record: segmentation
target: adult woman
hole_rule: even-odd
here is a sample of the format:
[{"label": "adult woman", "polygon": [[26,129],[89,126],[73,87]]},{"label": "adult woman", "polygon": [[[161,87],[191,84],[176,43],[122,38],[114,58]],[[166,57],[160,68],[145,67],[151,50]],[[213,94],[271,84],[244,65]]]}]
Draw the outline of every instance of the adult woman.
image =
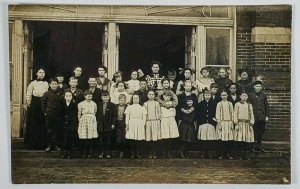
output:
[{"label": "adult woman", "polygon": [[163,88],[162,86],[162,82],[161,82],[164,77],[165,76],[160,75],[159,70],[160,72],[161,64],[161,63],[157,61],[153,61],[151,64],[151,66],[152,74],[146,76],[147,86],[148,84],[148,89],[155,90],[153,91],[159,90]]},{"label": "adult woman", "polygon": [[78,66],[75,66],[73,70],[72,76],[74,76],[78,81],[78,85],[77,87],[82,90],[86,89],[88,86],[88,84],[86,78],[82,76],[82,67]]},{"label": "adult woman", "polygon": [[45,70],[42,68],[40,68],[35,71],[36,77],[36,79],[30,83],[27,89],[26,99],[27,115],[26,132],[25,141],[29,146],[30,148],[34,150],[38,149],[42,149],[45,147],[46,137],[46,132],[44,122],[44,115],[41,109],[41,98],[44,94],[44,93],[48,91],[49,86],[47,82],[45,80],[44,82],[45,74]]}]

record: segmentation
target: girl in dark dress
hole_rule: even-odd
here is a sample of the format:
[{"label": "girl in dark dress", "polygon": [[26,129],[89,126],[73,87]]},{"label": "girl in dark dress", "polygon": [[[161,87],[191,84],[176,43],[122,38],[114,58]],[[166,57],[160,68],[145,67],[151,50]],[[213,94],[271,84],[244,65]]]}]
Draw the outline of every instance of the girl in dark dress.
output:
[{"label": "girl in dark dress", "polygon": [[187,96],[184,101],[185,101],[185,105],[181,107],[179,117],[179,138],[181,139],[182,143],[180,154],[182,158],[190,158],[189,150],[190,146],[191,143],[196,141],[196,109],[194,106],[194,100],[191,96]]}]

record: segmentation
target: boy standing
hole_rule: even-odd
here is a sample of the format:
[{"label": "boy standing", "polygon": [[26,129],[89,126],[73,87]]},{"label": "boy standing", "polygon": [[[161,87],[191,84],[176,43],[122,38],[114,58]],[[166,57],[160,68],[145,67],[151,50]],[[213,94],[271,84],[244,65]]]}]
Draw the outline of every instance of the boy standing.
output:
[{"label": "boy standing", "polygon": [[111,158],[111,150],[112,130],[114,129],[116,120],[115,110],[115,106],[110,100],[109,92],[107,91],[102,91],[101,96],[102,102],[101,100],[98,104],[97,119],[97,128],[99,137],[100,147],[101,147],[100,152],[99,158],[103,158],[104,153],[106,153],[106,158]]},{"label": "boy standing", "polygon": [[42,110],[46,117],[46,121],[47,139],[48,147],[46,148],[46,152],[50,152],[54,144],[57,150],[61,150],[61,148],[57,146],[56,135],[56,131],[58,130],[57,126],[62,126],[58,123],[59,119],[57,119],[59,115],[59,113],[60,95],[58,89],[58,82],[56,78],[52,78],[54,79],[50,79],[49,83],[50,87],[50,90],[44,93],[43,97],[41,99],[41,106]]},{"label": "boy standing", "polygon": [[255,142],[252,151],[257,151],[265,152],[265,151],[262,146],[261,141],[262,143],[262,138],[265,132],[265,125],[269,118],[268,104],[267,97],[262,91],[261,93],[262,87],[262,82],[260,81],[255,81],[253,87],[254,85],[254,91],[249,94],[249,102],[252,104],[253,108],[254,116],[255,120],[253,128],[254,130],[254,136]]}]

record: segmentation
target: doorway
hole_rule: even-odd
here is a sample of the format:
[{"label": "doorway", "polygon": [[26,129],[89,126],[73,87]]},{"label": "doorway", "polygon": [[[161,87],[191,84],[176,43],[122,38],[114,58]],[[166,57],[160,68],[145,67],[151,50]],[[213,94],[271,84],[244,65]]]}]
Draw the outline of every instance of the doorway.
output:
[{"label": "doorway", "polygon": [[188,26],[167,25],[133,24],[120,24],[119,27],[121,35],[120,39],[119,54],[119,70],[123,71],[125,78],[123,79],[129,79],[130,73],[131,70],[141,68],[145,74],[151,73],[150,65],[151,61],[160,61],[162,64],[161,73],[165,75],[169,69],[173,69],[177,71],[179,67],[180,68],[184,68],[185,64],[185,31]]}]

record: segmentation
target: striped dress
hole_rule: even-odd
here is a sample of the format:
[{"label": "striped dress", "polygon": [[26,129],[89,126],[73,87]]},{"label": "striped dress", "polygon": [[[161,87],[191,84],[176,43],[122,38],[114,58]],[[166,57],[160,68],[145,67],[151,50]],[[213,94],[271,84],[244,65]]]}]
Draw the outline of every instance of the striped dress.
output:
[{"label": "striped dress", "polygon": [[238,102],[235,104],[234,113],[234,121],[235,125],[234,138],[235,141],[238,141],[250,143],[254,142],[254,133],[253,129],[254,119],[253,109],[251,104],[247,102],[241,103],[243,102]]},{"label": "striped dress", "polygon": [[228,141],[233,140],[233,132],[234,128],[233,119],[233,106],[231,102],[222,100],[217,105],[216,112],[217,126],[216,130],[217,138],[223,141]]},{"label": "striped dress", "polygon": [[90,102],[86,101],[85,101],[78,103],[78,111],[81,115],[80,119],[79,120],[78,131],[79,139],[89,139],[96,138],[98,137],[97,128],[97,123],[95,114],[97,110],[97,106],[95,102],[91,101]]}]

